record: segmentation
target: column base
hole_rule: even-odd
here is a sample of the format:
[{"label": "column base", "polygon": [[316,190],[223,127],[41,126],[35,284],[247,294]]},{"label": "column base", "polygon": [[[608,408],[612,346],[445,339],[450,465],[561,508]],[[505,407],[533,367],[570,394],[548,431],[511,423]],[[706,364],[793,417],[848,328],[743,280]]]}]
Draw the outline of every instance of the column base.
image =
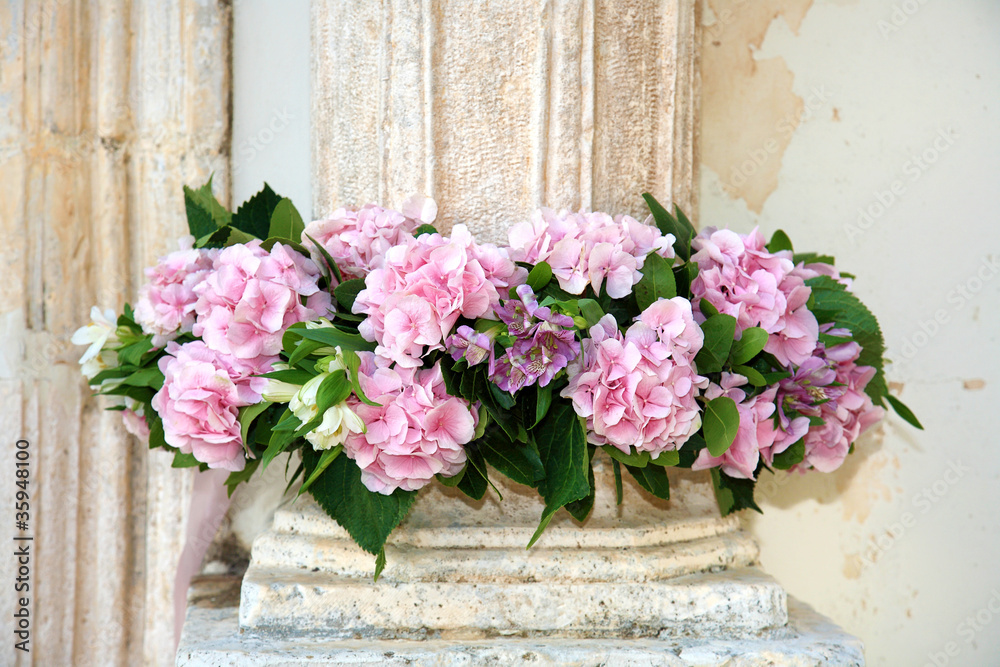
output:
[{"label": "column base", "polygon": [[662,634],[659,638],[615,639],[535,637],[495,637],[487,639],[433,639],[419,640],[284,638],[239,628],[238,611],[241,580],[233,577],[205,577],[195,582],[190,592],[188,612],[176,664],[185,667],[283,665],[299,667],[340,665],[435,666],[494,664],[501,665],[659,665],[683,667],[743,667],[762,666],[859,667],[865,664],[862,643],[804,604],[788,597],[788,625],[735,639],[730,633],[695,637]]}]

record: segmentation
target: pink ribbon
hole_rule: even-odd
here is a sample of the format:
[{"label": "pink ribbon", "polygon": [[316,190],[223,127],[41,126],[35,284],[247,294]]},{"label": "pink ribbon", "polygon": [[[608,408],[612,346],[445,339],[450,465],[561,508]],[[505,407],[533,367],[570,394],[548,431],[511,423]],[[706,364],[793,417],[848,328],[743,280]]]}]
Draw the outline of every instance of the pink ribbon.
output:
[{"label": "pink ribbon", "polygon": [[185,545],[179,559],[174,586],[174,617],[175,651],[179,644],[187,607],[187,594],[192,579],[201,569],[203,559],[230,505],[230,501],[225,482],[231,471],[220,469],[210,469],[203,472],[196,472],[193,484],[189,516],[187,524]]}]

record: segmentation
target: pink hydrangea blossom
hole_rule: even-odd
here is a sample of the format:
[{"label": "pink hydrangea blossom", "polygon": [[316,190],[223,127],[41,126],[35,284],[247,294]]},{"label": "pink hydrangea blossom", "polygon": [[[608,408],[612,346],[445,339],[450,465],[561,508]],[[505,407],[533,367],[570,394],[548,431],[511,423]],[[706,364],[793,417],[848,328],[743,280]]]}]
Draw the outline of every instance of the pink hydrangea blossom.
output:
[{"label": "pink hydrangea blossom", "polygon": [[123,425],[126,431],[143,442],[147,442],[150,434],[150,430],[144,414],[143,406],[132,399],[126,398],[126,406],[122,413],[122,419]]},{"label": "pink hydrangea blossom", "polygon": [[573,294],[581,294],[588,284],[599,295],[603,284],[611,298],[626,297],[639,280],[646,256],[652,251],[668,259],[674,258],[673,235],[662,235],[658,228],[625,215],[612,217],[604,213],[571,213],[543,208],[536,211],[529,222],[518,223],[510,229],[509,238],[512,260],[533,263],[545,261],[549,264],[562,289]]},{"label": "pink hydrangea blossom", "polygon": [[179,239],[179,249],[159,259],[157,265],[146,269],[145,274],[148,280],[141,288],[135,310],[135,319],[145,333],[152,334],[154,346],[160,347],[180,334],[191,331],[195,321],[195,305],[198,298],[195,289],[211,271],[218,251],[213,249],[194,249],[194,236],[187,236]]},{"label": "pink hydrangea blossom", "polygon": [[401,212],[370,204],[359,208],[338,208],[328,219],[311,222],[305,229],[302,236],[302,243],[311,250],[314,260],[319,264],[324,260],[313,244],[312,238],[321,245],[336,263],[345,278],[363,278],[373,270],[380,267],[389,248],[404,242],[422,224],[431,224],[437,216],[437,206],[433,199],[415,196],[406,201]]},{"label": "pink hydrangea blossom", "polygon": [[250,377],[250,373],[262,370],[269,365],[253,359],[255,365],[246,365],[211,349],[200,340],[181,345],[171,342],[167,344],[167,354],[157,363],[165,378],[163,386],[153,397],[152,406],[162,419],[166,442],[184,453],[191,453],[199,461],[212,467],[235,471],[242,470],[245,464],[238,414],[239,407],[259,402],[261,398],[259,392],[266,380]]},{"label": "pink hydrangea blossom", "polygon": [[[606,315],[590,331],[590,337],[584,340],[582,363],[576,363],[569,384],[560,395],[572,400],[575,411],[587,420],[588,440],[597,445],[609,444],[628,454],[632,448],[656,456],[665,451],[680,448],[701,425],[697,396],[708,384],[707,378],[697,375],[692,362],[703,343],[701,331],[693,321],[689,301],[676,297],[669,309],[649,307],[623,336],[612,315]],[[682,321],[683,327],[672,326]]]},{"label": "pink hydrangea blossom", "polygon": [[[795,426],[786,426],[797,419],[819,418],[824,423],[808,427],[804,434],[805,460],[796,467],[801,470],[812,468],[829,473],[840,467],[850,450],[852,443],[868,428],[879,421],[884,415],[884,409],[873,404],[865,389],[876,373],[875,368],[856,365],[862,349],[855,341],[827,347],[821,343],[817,345],[811,358],[796,369],[792,377],[781,380],[778,387],[779,427],[786,430],[793,430]],[[828,324],[823,326],[823,330],[833,336],[849,336],[850,331],[833,328]]]},{"label": "pink hydrangea blossom", "polygon": [[282,334],[291,324],[327,315],[331,305],[330,295],[318,288],[319,270],[313,261],[276,242],[269,252],[263,249],[259,240],[223,248],[215,258],[213,271],[195,288],[198,298],[195,308],[197,316],[192,333],[203,338],[207,346],[213,350],[240,359],[248,360],[276,355],[280,351]]},{"label": "pink hydrangea blossom", "polygon": [[761,457],[761,451],[772,449],[776,436],[772,416],[775,410],[775,394],[778,388],[772,387],[760,394],[748,399],[745,391],[739,388],[747,384],[747,378],[736,374],[722,373],[721,385],[711,384],[704,395],[710,400],[723,396],[731,398],[736,404],[739,415],[739,425],[734,441],[727,451],[718,457],[712,456],[707,448],[701,450],[692,467],[693,471],[719,467],[727,476],[753,480]]},{"label": "pink hydrangea blossom", "polygon": [[425,234],[417,238],[410,237],[387,251],[383,265],[369,273],[365,280],[366,287],[356,297],[353,311],[367,316],[358,329],[366,340],[377,342],[376,353],[404,367],[418,367],[426,350],[441,349],[459,317],[471,319],[482,317],[493,318],[493,308],[499,305],[501,293],[505,298],[509,289],[524,282],[528,272],[511,262],[505,251],[491,245],[477,245],[464,225],[456,225],[450,238],[435,234]]},{"label": "pink hydrangea blossom", "polygon": [[430,369],[389,367],[389,362],[368,352],[362,352],[359,381],[366,395],[379,406],[367,405],[353,396],[348,399],[348,405],[368,427],[366,433],[350,433],[344,441],[344,451],[361,469],[361,480],[370,491],[389,495],[396,489],[415,490],[427,485],[437,473],[446,478],[458,474],[467,460],[463,446],[473,439],[478,417],[478,412],[465,401],[447,394],[439,364]]},{"label": "pink hydrangea blossom", "polygon": [[[810,356],[818,338],[818,325],[815,318],[805,305],[812,291],[805,285],[803,275],[797,274],[789,251],[771,253],[766,250],[764,238],[756,228],[747,237],[725,229],[707,228],[693,240],[691,260],[699,266],[699,273],[691,285],[693,301],[698,305],[704,300],[719,312],[736,317],[738,333],[750,327],[761,327],[770,335],[765,349],[786,365],[800,364]],[[704,318],[699,309],[698,318]]]}]

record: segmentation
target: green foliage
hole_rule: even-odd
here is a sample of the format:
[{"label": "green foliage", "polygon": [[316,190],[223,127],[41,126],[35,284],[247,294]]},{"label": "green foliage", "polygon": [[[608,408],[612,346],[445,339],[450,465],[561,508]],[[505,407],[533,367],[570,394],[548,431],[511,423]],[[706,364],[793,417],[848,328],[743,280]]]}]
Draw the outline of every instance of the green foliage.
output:
[{"label": "green foliage", "polygon": [[694,227],[678,206],[674,205],[674,216],[665,208],[649,193],[644,193],[643,196],[654,218],[655,223],[663,234],[672,234],[675,239],[673,247],[677,256],[684,261],[689,260],[691,241],[696,234]]},{"label": "green foliage", "polygon": [[594,455],[597,450],[596,446],[588,446],[588,453],[589,457],[588,466],[588,475],[589,493],[582,498],[568,503],[565,506],[566,511],[575,519],[580,522],[584,522],[592,510],[595,502],[596,494],[596,487],[592,464]]},{"label": "green foliage", "polygon": [[787,470],[791,468],[804,460],[805,454],[805,446],[804,439],[800,439],[782,452],[774,456],[773,461],[773,467],[780,470]]},{"label": "green foliage", "polygon": [[711,468],[711,474],[717,501],[722,515],[726,516],[730,513],[744,509],[752,509],[762,514],[762,512],[755,502],[753,496],[755,481],[730,477],[717,468]]},{"label": "green foliage", "polygon": [[666,467],[658,466],[635,467],[626,465],[625,467],[641,487],[656,497],[662,499],[669,499],[669,480],[666,473]]},{"label": "green foliage", "polygon": [[580,299],[577,301],[581,315],[586,321],[588,326],[595,326],[605,314],[599,303],[592,299]]},{"label": "green foliage", "polygon": [[735,439],[739,425],[739,412],[732,398],[721,396],[708,402],[705,407],[705,412],[703,420],[703,431],[706,444],[712,456],[717,457],[722,456],[729,448]]},{"label": "green foliage", "polygon": [[485,494],[489,484],[487,468],[484,457],[477,447],[466,446],[467,464],[460,479],[457,484],[457,488],[474,500],[481,500]]},{"label": "green foliage", "polygon": [[333,291],[339,305],[347,312],[351,312],[358,293],[365,288],[365,281],[361,279],[352,279],[340,283]]},{"label": "green foliage", "polygon": [[731,316],[722,314],[711,315],[701,326],[704,334],[704,343],[702,348],[696,356],[696,361],[699,373],[703,374],[717,372],[721,372],[729,356],[730,350],[733,346],[736,323],[736,319]]},{"label": "green foliage", "polygon": [[434,234],[438,233],[437,229],[431,224],[424,223],[419,226],[415,229],[413,233],[414,237],[418,237],[424,234]]},{"label": "green foliage", "polygon": [[344,448],[341,444],[337,446],[323,451],[317,463],[298,491],[297,497],[308,490],[312,485],[340,454]]},{"label": "green foliage", "polygon": [[789,251],[793,251],[792,243],[790,239],[784,231],[779,229],[774,232],[770,241],[766,246],[766,249],[770,252],[775,253],[786,250]]},{"label": "green foliage", "polygon": [[924,428],[913,412],[900,400],[890,394],[886,393],[885,398],[896,413],[907,422],[916,428],[922,430]]},{"label": "green foliage", "polygon": [[764,349],[768,341],[768,335],[761,327],[751,327],[743,331],[740,340],[735,341],[732,347],[730,358],[732,363],[738,365],[746,364]]},{"label": "green foliage", "polygon": [[195,190],[185,185],[184,190],[185,206],[190,234],[197,239],[210,235],[220,228],[230,224],[232,216],[217,200],[212,191],[212,176],[201,188]]},{"label": "green foliage", "polygon": [[[361,482],[361,471],[354,462],[345,456],[336,456],[309,487],[309,491],[324,510],[345,529],[362,549],[377,556],[382,550],[389,535],[404,519],[416,498],[416,492],[397,489],[390,496],[371,492]],[[308,447],[303,447],[302,455],[307,480],[319,466],[322,455]]]},{"label": "green foliage", "polygon": [[512,441],[500,428],[486,428],[482,437],[474,442],[485,461],[499,472],[514,481],[535,488],[546,474],[534,442],[523,443]]},{"label": "green foliage", "polygon": [[818,276],[805,282],[812,289],[811,304],[810,308],[820,324],[831,323],[851,331],[852,337],[863,348],[856,364],[875,367],[876,374],[864,389],[875,404],[882,406],[888,393],[883,367],[883,360],[885,349],[883,335],[875,317],[861,301],[841,284],[827,276]]},{"label": "green foliage", "polygon": [[233,215],[231,226],[261,240],[268,239],[272,214],[282,198],[278,195],[265,183],[262,189],[241,205]]},{"label": "green foliage", "polygon": [[[283,243],[288,240],[299,244],[305,227],[302,218],[290,199],[284,197],[276,205],[271,215],[268,233],[268,239],[278,239]],[[308,257],[308,252],[304,253]]]},{"label": "green foliage", "polygon": [[622,464],[639,468],[644,468],[651,462],[651,455],[647,452],[637,452],[634,446],[630,448],[630,453],[626,454],[613,445],[607,445],[602,448],[609,457]]},{"label": "green foliage", "polygon": [[669,299],[677,296],[677,287],[672,267],[672,260],[668,260],[652,252],[646,256],[642,271],[643,277],[635,287],[634,292],[639,311],[643,311],[661,298]]},{"label": "green foliage", "polygon": [[546,417],[533,431],[535,441],[546,476],[538,488],[546,504],[539,526],[528,544],[529,549],[540,536],[557,510],[569,503],[584,498],[590,494],[591,489],[589,480],[590,460],[584,427],[570,404],[561,402],[552,405]]},{"label": "green foliage", "polygon": [[527,278],[527,283],[536,295],[540,293],[551,281],[552,277],[552,271],[550,266],[547,262],[541,261],[534,266],[530,271]]}]

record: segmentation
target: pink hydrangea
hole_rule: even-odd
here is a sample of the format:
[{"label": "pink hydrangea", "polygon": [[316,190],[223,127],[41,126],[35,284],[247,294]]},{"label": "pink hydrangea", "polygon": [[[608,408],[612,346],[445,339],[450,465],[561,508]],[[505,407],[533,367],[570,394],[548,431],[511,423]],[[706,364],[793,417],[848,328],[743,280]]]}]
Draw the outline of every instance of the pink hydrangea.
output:
[{"label": "pink hydrangea", "polygon": [[259,402],[264,378],[251,378],[251,374],[271,367],[258,358],[247,364],[214,351],[200,340],[180,345],[170,341],[158,365],[165,378],[163,386],[154,396],[151,404],[162,419],[166,443],[185,453],[191,453],[199,461],[211,467],[235,471],[242,470],[245,464],[238,414],[239,407]]},{"label": "pink hydrangea", "polygon": [[401,212],[369,204],[358,209],[345,207],[336,210],[328,219],[311,222],[305,229],[302,236],[302,243],[312,251],[314,259],[318,262],[324,261],[315,248],[311,239],[319,242],[337,264],[344,278],[363,278],[373,270],[380,267],[389,248],[406,241],[421,224],[431,224],[437,215],[437,206],[433,199],[415,196],[406,201]]},{"label": "pink hydrangea", "polygon": [[628,295],[639,280],[646,256],[652,251],[668,259],[674,258],[673,235],[662,235],[658,228],[625,215],[612,217],[604,213],[572,213],[542,208],[533,214],[530,222],[519,223],[510,228],[509,239],[512,259],[533,264],[544,261],[550,265],[561,288],[572,294],[581,294],[588,284],[599,295],[603,284],[611,298],[622,298]]},{"label": "pink hydrangea", "polygon": [[735,478],[754,479],[761,456],[761,451],[771,449],[777,436],[774,427],[772,416],[775,410],[775,395],[777,388],[773,387],[762,393],[748,399],[745,391],[739,388],[747,383],[747,378],[736,374],[722,373],[721,385],[711,384],[704,395],[710,400],[724,396],[731,398],[736,404],[739,415],[739,426],[733,443],[723,455],[718,457],[712,456],[707,448],[701,450],[692,467],[695,471],[718,467],[727,475]]},{"label": "pink hydrangea", "polygon": [[410,237],[387,251],[382,266],[369,273],[365,280],[366,287],[356,297],[353,311],[367,316],[358,329],[366,340],[377,342],[376,353],[405,367],[419,367],[425,350],[441,349],[459,317],[471,319],[482,317],[492,318],[494,309],[511,288],[524,282],[528,271],[516,266],[503,250],[491,245],[477,245],[464,225],[456,225],[450,238],[435,234],[425,234],[417,238]]},{"label": "pink hydrangea", "polygon": [[359,381],[366,395],[381,406],[366,405],[353,396],[348,399],[348,405],[366,425],[367,433],[352,433],[344,441],[344,451],[361,469],[361,480],[370,491],[388,495],[398,488],[410,491],[426,486],[437,473],[447,478],[458,474],[464,467],[466,456],[463,446],[473,439],[478,418],[477,411],[465,401],[447,394],[439,364],[430,369],[390,368],[387,360],[362,351]]},{"label": "pink hydrangea", "polygon": [[147,442],[150,434],[150,430],[144,414],[142,405],[136,403],[130,399],[126,399],[126,407],[122,412],[122,417],[123,425],[126,431],[143,442]]},{"label": "pink hydrangea", "polygon": [[[804,433],[805,459],[797,468],[801,469],[814,468],[823,472],[831,472],[839,468],[848,454],[852,443],[868,428],[879,421],[884,415],[884,410],[874,405],[864,390],[877,371],[872,367],[856,365],[862,348],[855,341],[829,347],[818,343],[812,357],[796,369],[792,377],[782,380],[778,385],[779,422],[782,427],[794,417],[800,419],[811,417],[822,419],[823,423],[812,426]],[[835,336],[849,336],[849,331],[824,325],[823,330]]]},{"label": "pink hydrangea", "polygon": [[806,305],[812,290],[804,284],[803,274],[797,274],[789,251],[771,253],[766,250],[764,238],[756,228],[747,237],[725,229],[707,228],[692,241],[692,248],[695,252],[690,259],[699,266],[699,273],[691,285],[693,300],[698,306],[704,299],[719,312],[736,317],[738,333],[750,327],[761,327],[770,335],[765,351],[772,354],[784,365],[800,364],[810,356],[818,338],[818,323]]},{"label": "pink hydrangea", "polygon": [[317,265],[310,259],[277,242],[270,251],[264,250],[259,240],[223,248],[215,258],[213,271],[195,288],[198,298],[195,308],[197,316],[192,333],[203,338],[208,347],[218,352],[245,360],[275,355],[281,350],[281,339],[284,332],[291,324],[327,315],[331,305],[330,294],[318,289],[320,275]]},{"label": "pink hydrangea", "polygon": [[179,249],[159,259],[157,265],[146,269],[145,274],[148,280],[141,288],[135,310],[135,319],[145,333],[154,335],[153,342],[155,346],[160,347],[181,333],[190,332],[195,322],[196,286],[201,283],[211,270],[218,251],[213,249],[194,249],[194,236],[186,236],[179,240]]},{"label": "pink hydrangea", "polygon": [[703,342],[700,328],[694,323],[689,302],[681,298],[670,299],[671,306],[650,306],[622,336],[612,315],[606,315],[590,331],[590,337],[583,342],[583,362],[577,366],[561,396],[572,399],[575,412],[587,419],[588,441],[600,445],[609,444],[628,454],[632,448],[656,456],[664,451],[679,449],[701,425],[699,406],[696,401],[699,391],[707,386],[708,380],[696,373],[692,362]]}]

